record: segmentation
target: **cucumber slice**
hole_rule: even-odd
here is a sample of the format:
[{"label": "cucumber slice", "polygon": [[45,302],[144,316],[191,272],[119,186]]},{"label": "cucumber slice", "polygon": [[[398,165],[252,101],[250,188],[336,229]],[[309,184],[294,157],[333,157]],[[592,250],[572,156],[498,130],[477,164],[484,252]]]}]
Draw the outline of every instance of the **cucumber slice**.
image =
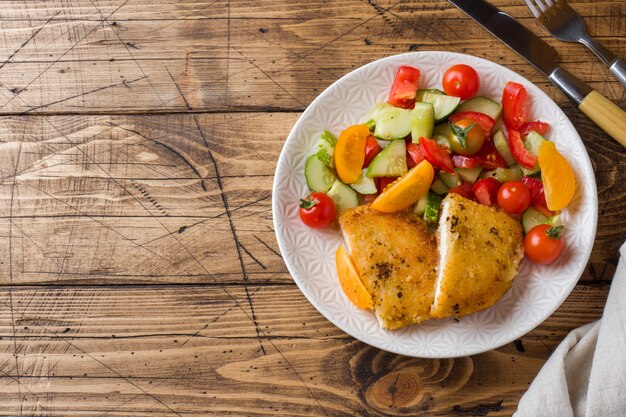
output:
[{"label": "cucumber slice", "polygon": [[314,154],[314,155],[309,156],[305,164],[304,172],[308,188],[312,191],[323,192],[327,192],[333,185],[337,178],[333,171],[319,159],[318,155]]},{"label": "cucumber slice", "polygon": [[366,176],[367,169],[363,169],[361,173],[356,182],[349,184],[350,187],[357,192],[364,195],[369,194],[373,194],[377,193],[377,188],[374,180]]},{"label": "cucumber slice", "polygon": [[406,148],[405,141],[402,139],[391,141],[373,160],[368,167],[366,175],[370,178],[375,177],[391,177],[403,175],[407,172],[406,153]]},{"label": "cucumber slice", "polygon": [[367,116],[367,120],[373,120],[375,125],[378,120],[383,109],[391,107],[394,107],[390,104],[385,102],[379,102],[374,105],[370,111]]},{"label": "cucumber slice", "polygon": [[373,119],[369,119],[368,121],[364,123],[369,128],[370,132],[374,132],[376,124],[376,121]]},{"label": "cucumber slice", "polygon": [[[524,145],[526,149],[534,155],[538,157],[538,151],[541,144],[545,139],[538,133],[532,130],[524,139]],[[532,169],[528,169],[524,167],[521,167],[524,175],[532,175],[538,173],[540,169],[538,161]]]},{"label": "cucumber slice", "polygon": [[447,138],[451,135],[451,130],[448,123],[444,122],[435,126],[433,130],[433,135],[439,135],[443,136]]},{"label": "cucumber slice", "polygon": [[447,136],[439,135],[438,134],[433,136],[433,140],[439,145],[448,149],[451,149],[451,146],[449,140]]},{"label": "cucumber slice", "polygon": [[559,213],[547,218],[547,219],[545,223],[550,225],[551,226],[562,226],[563,224],[561,218],[560,213]]},{"label": "cucumber slice", "polygon": [[445,194],[448,192],[448,188],[442,180],[441,178],[436,177],[431,185],[430,190],[435,193],[441,195]]},{"label": "cucumber slice", "polygon": [[415,203],[413,211],[413,213],[417,215],[418,216],[423,216],[424,212],[425,212],[428,200],[428,192],[422,195],[419,200]]},{"label": "cucumber slice", "polygon": [[459,177],[462,181],[467,182],[474,183],[478,178],[483,168],[479,166],[474,168],[456,168],[455,170]]},{"label": "cucumber slice", "polygon": [[466,101],[458,108],[457,112],[472,111],[482,113],[487,115],[497,121],[500,117],[502,112],[502,108],[500,104],[486,97],[480,96],[476,96]]},{"label": "cucumber slice", "polygon": [[423,98],[425,93],[444,95],[446,94],[442,91],[438,89],[419,89],[421,90],[417,90],[415,100],[417,102],[424,102]]},{"label": "cucumber slice", "polygon": [[335,204],[338,211],[341,211],[358,206],[359,204],[357,193],[351,188],[337,179],[327,193],[329,197],[331,197]]},{"label": "cucumber slice", "polygon": [[334,169],[334,159],[333,159],[335,144],[336,146],[337,138],[330,132],[326,130],[320,134],[320,136],[317,147],[317,151],[316,153],[319,159],[327,166]]},{"label": "cucumber slice", "polygon": [[513,156],[511,152],[506,138],[501,130],[498,130],[493,137],[494,144],[497,150],[503,158],[503,159],[508,166],[517,163]]},{"label": "cucumber slice", "polygon": [[379,118],[376,120],[376,124],[374,134],[378,139],[386,140],[403,139],[411,133],[412,110],[390,106],[381,110]]},{"label": "cucumber slice", "polygon": [[443,171],[439,171],[439,176],[442,180],[445,185],[450,188],[461,185],[463,183],[462,182],[459,177],[456,173],[450,173]]},{"label": "cucumber slice", "polygon": [[546,223],[548,218],[540,212],[530,206],[522,215],[522,225],[525,233],[527,233],[533,228],[538,225]]},{"label": "cucumber slice", "polygon": [[427,223],[431,224],[435,224],[437,221],[439,216],[439,212],[441,197],[433,192],[429,192],[423,218]]},{"label": "cucumber slice", "polygon": [[440,94],[436,94],[429,92],[425,92],[423,96],[423,101],[427,102],[432,104],[434,108],[435,118],[435,122],[440,122],[444,120],[454,112],[458,106],[460,102],[460,98]]},{"label": "cucumber slice", "polygon": [[515,164],[507,168],[497,168],[494,170],[484,172],[480,174],[479,178],[487,178],[492,177],[496,179],[502,183],[513,180],[517,180],[521,179],[522,171],[519,166]]},{"label": "cucumber slice", "polygon": [[416,102],[414,108],[411,112],[411,134],[413,143],[419,143],[419,138],[424,137],[428,138],[432,137],[434,125],[434,109],[432,104],[426,103]]}]

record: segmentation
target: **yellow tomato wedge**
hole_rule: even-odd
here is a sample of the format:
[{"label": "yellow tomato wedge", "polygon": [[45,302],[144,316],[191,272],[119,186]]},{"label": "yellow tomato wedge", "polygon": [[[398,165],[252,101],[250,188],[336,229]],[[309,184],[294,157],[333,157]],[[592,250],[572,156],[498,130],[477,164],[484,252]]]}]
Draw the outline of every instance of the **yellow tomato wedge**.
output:
[{"label": "yellow tomato wedge", "polygon": [[343,246],[340,246],[336,252],[336,265],[340,284],[345,294],[358,308],[367,309],[372,309],[373,307],[372,299],[357,271],[349,255]]},{"label": "yellow tomato wedge", "polygon": [[543,141],[539,147],[538,154],[538,160],[544,187],[545,196],[548,209],[552,211],[561,210],[569,204],[573,197],[575,190],[575,179],[574,174],[568,162],[558,151],[554,143],[549,141]]},{"label": "yellow tomato wedge", "polygon": [[355,182],[360,175],[365,158],[365,147],[367,138],[370,133],[368,126],[364,125],[353,125],[342,131],[337,141],[334,153],[334,160],[337,173],[342,182],[349,184]]},{"label": "yellow tomato wedge", "polygon": [[428,161],[424,160],[393,183],[387,186],[384,190],[371,204],[371,208],[381,212],[394,212],[408,207],[416,202],[423,194],[427,192],[433,180],[434,174],[434,170],[432,166]]}]

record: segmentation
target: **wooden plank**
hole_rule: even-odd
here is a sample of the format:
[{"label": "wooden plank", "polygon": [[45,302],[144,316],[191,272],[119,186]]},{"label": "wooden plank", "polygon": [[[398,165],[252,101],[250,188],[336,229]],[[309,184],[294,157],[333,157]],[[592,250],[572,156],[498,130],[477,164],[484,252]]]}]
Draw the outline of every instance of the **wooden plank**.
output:
[{"label": "wooden plank", "polygon": [[[13,117],[0,120],[0,169],[3,181],[0,185],[0,251],[8,255],[0,265],[0,283],[26,284],[75,283],[239,283],[245,278],[255,282],[292,282],[279,254],[273,231],[270,200],[275,164],[284,140],[298,115],[290,113],[235,113],[216,114],[151,116],[95,116]],[[566,112],[581,131],[595,167],[601,211],[595,249],[582,279],[609,280],[613,275],[622,238],[622,219],[625,208],[624,187],[616,173],[626,171],[626,158],[620,156],[619,145],[603,138],[603,133],[576,110],[569,107]],[[215,158],[229,211],[225,210],[215,169],[209,155]]]},{"label": "wooden plank", "polygon": [[[241,286],[207,287],[33,289],[12,288],[13,318],[7,307],[7,289],[0,291],[0,408],[3,414],[18,414],[38,416],[83,415],[212,415],[235,415],[334,416],[391,414],[425,416],[437,415],[458,416],[469,414],[452,410],[456,405],[467,411],[489,403],[491,416],[511,416],[518,400],[547,357],[569,330],[599,318],[608,289],[604,286],[579,286],[551,318],[517,342],[481,355],[453,360],[416,359],[389,354],[351,339],[324,319],[304,298],[295,286],[249,286],[247,290]],[[17,363],[12,356],[17,349]],[[15,346],[12,340],[14,322]]]},{"label": "wooden plank", "polygon": [[[274,109],[300,111],[331,83],[354,68],[376,59],[411,50],[447,50],[471,54],[501,63],[529,78],[561,104],[568,102],[541,74],[450,5],[440,2],[382,3],[375,7],[366,2],[353,0],[329,6],[324,2],[301,2],[293,6],[277,1],[261,6],[249,1],[224,2],[168,5],[161,19],[150,13],[141,18],[139,8],[149,9],[140,1],[137,6],[124,5],[112,17],[125,19],[102,22],[98,12],[90,2],[74,1],[71,8],[56,2],[36,13],[22,3],[8,6],[10,19],[0,25],[0,76],[4,81],[0,93],[0,113],[75,113],[98,112],[104,113],[243,110]],[[499,5],[512,14],[524,17],[523,21],[558,49],[564,66],[618,103],[624,100],[624,90],[603,65],[582,46],[560,42],[547,36],[530,17],[527,8],[506,0]],[[577,4],[593,33],[618,55],[626,55],[626,24],[614,17],[626,14],[626,1],[592,3]],[[120,4],[116,2],[107,2],[99,7],[106,18]],[[43,17],[53,18],[49,23],[40,21]],[[224,19],[225,13],[231,15],[231,21]],[[436,17],[437,24],[426,24]]]}]

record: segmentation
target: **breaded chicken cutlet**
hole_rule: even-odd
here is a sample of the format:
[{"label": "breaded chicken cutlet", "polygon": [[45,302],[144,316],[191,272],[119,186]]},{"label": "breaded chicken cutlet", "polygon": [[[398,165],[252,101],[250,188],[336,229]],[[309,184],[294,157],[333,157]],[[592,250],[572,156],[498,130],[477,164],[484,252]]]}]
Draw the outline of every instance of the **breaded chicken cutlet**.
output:
[{"label": "breaded chicken cutlet", "polygon": [[432,317],[439,318],[454,316],[459,317],[483,310],[495,304],[511,286],[524,253],[522,228],[518,220],[505,213],[462,197],[457,194],[451,193],[443,200],[438,231],[438,246],[440,255],[436,291],[431,311]]},{"label": "breaded chicken cutlet", "polygon": [[344,244],[368,290],[372,296],[375,314],[383,328],[394,329],[421,322],[430,318],[430,310],[434,296],[438,253],[435,239],[421,219],[410,212],[381,213],[364,205],[348,210],[339,216],[339,223],[344,239]]},{"label": "breaded chicken cutlet", "polygon": [[373,300],[374,310],[381,326],[387,329],[396,329],[432,318],[459,317],[485,309],[496,303],[511,286],[523,253],[523,235],[520,223],[507,214],[451,193],[443,200],[437,236],[429,230],[422,220],[409,211],[382,213],[365,206],[349,209],[339,216],[339,223],[344,239],[344,244],[357,270]]}]

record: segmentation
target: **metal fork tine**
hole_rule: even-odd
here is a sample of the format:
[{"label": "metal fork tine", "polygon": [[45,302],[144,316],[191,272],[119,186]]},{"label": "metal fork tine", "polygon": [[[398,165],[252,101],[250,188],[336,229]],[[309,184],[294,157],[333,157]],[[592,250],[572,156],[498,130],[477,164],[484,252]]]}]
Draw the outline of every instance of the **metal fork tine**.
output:
[{"label": "metal fork tine", "polygon": [[525,0],[526,3],[528,7],[531,11],[535,18],[539,18],[541,14],[541,12],[539,12],[531,0]]}]

